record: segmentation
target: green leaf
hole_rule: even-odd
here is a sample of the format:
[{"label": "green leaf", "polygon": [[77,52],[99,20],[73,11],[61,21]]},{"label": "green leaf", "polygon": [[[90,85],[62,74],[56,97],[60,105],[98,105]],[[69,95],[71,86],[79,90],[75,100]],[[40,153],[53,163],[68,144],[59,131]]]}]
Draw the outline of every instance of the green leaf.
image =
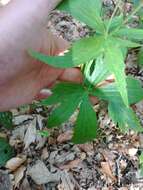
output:
[{"label": "green leaf", "polygon": [[137,62],[138,60],[138,64],[142,66],[143,64],[143,48],[141,48],[139,52]]},{"label": "green leaf", "polygon": [[83,93],[84,89],[81,84],[70,83],[66,83],[66,82],[64,83],[59,83],[54,86],[52,90],[52,95],[46,99],[43,100],[42,99],[41,104],[46,106],[47,105],[52,105],[56,104],[61,103],[64,101],[68,101],[69,100],[69,96],[74,96],[76,94],[78,96],[79,96]]},{"label": "green leaf", "polygon": [[68,120],[73,113],[74,113],[78,106],[85,92],[84,88],[79,84],[59,83],[61,84],[57,84],[55,88],[53,90],[53,95],[46,100],[43,101],[42,104],[47,105],[56,104],[57,106],[52,113],[47,122],[49,128],[56,126],[58,126],[62,123]]},{"label": "green leaf", "polygon": [[65,100],[56,108],[55,109],[52,113],[52,114],[49,118],[47,122],[47,124],[48,128],[52,128],[53,127],[58,126],[63,123],[67,121],[70,118],[77,108],[81,100],[81,95],[80,97],[76,97],[76,94],[75,97],[69,96],[68,98],[70,99],[67,101]]},{"label": "green leaf", "polygon": [[13,116],[12,118],[12,113],[10,112],[0,112],[0,125],[1,125],[6,128],[8,129],[12,129],[13,125],[12,120]]},{"label": "green leaf", "polygon": [[[118,16],[115,16],[112,20],[110,25],[109,32],[112,32],[118,28],[122,26],[123,22],[123,14],[122,14]],[[104,23],[106,27],[107,28],[109,24],[110,20],[110,19],[106,20],[105,19]]]},{"label": "green leaf", "polygon": [[143,40],[143,29],[129,28],[123,28],[119,30],[114,34],[114,35],[122,37],[126,37],[127,39],[134,40],[140,40],[138,41]]},{"label": "green leaf", "polygon": [[104,24],[100,16],[101,15],[102,1],[100,0],[81,0],[64,0],[58,7],[59,10],[65,11],[69,13],[74,17],[79,20],[83,22],[92,28],[97,30],[97,32],[102,33],[104,32],[105,28],[104,29]]},{"label": "green leaf", "polygon": [[114,101],[115,99],[117,103],[121,101],[122,99],[120,94],[119,91],[118,91],[115,83],[111,83],[111,84],[105,86],[99,87],[101,88],[92,89],[90,93],[91,93],[91,95],[95,96],[102,100],[109,101],[113,99]]},{"label": "green leaf", "polygon": [[138,43],[137,43],[127,40],[116,37],[109,37],[109,38],[113,43],[118,44],[119,47],[123,47],[132,48],[140,47],[142,45]]},{"label": "green leaf", "polygon": [[125,104],[127,106],[129,105],[128,100],[127,87],[126,80],[125,69],[124,58],[122,52],[120,48],[114,44],[114,46],[112,43],[108,43],[107,46],[105,53],[105,62],[107,65],[108,70],[113,74],[114,74],[117,86],[118,89]]},{"label": "green leaf", "polygon": [[93,140],[97,135],[97,120],[95,111],[94,111],[90,102],[87,93],[83,98],[82,102],[81,102],[79,114],[77,119],[75,128],[74,133],[73,139],[72,139],[74,143],[79,144],[80,144]]},{"label": "green leaf", "polygon": [[104,48],[104,37],[102,36],[98,36],[94,37],[90,37],[82,39],[74,43],[73,44],[71,49],[70,49],[68,53],[66,53],[62,56],[48,56],[41,53],[36,52],[32,50],[29,51],[30,55],[34,57],[34,58],[47,64],[58,68],[66,68],[75,67],[81,64],[83,64],[90,60],[95,58],[98,57],[101,52],[103,52]]},{"label": "green leaf", "polygon": [[38,134],[42,136],[43,137],[49,137],[50,135],[48,131],[46,130],[42,130],[41,132],[40,130]]},{"label": "green leaf", "polygon": [[[80,84],[65,83],[61,83],[59,84],[58,84],[54,87],[52,96],[50,97],[46,100],[42,101],[42,104],[47,105],[51,105],[53,104],[57,106],[53,111],[47,122],[49,128],[50,127],[58,126],[62,123],[68,120],[78,107],[80,107],[80,112],[79,110],[78,118],[76,123],[76,127],[74,131],[74,135],[73,139],[75,143],[82,143],[92,140],[96,137],[97,129],[97,124],[96,113],[95,113],[89,100],[88,93],[88,89],[87,89]],[[81,131],[80,137],[79,135],[79,131]]]},{"label": "green leaf", "polygon": [[142,164],[143,164],[143,151],[139,157],[139,163]]},{"label": "green leaf", "polygon": [[125,106],[124,103],[117,104],[116,102],[112,101],[111,101],[108,108],[109,114],[112,119],[115,123],[116,125],[117,123],[122,131],[127,132],[128,132],[130,128],[131,129],[137,132],[143,132],[143,127],[141,127],[139,120],[131,108]]},{"label": "green leaf", "polygon": [[84,70],[84,74],[86,78],[91,84],[96,85],[106,79],[110,74],[104,61],[103,55],[101,55],[95,60],[91,60],[90,62],[86,63]]},{"label": "green leaf", "polygon": [[[116,124],[119,124],[120,129],[125,131],[129,130],[129,128],[133,129],[138,132],[143,131],[143,129],[140,125],[140,123],[138,119],[131,108],[125,106],[118,90],[115,83],[114,83],[96,89],[92,91],[91,90],[91,95],[93,95],[99,98],[100,99],[105,100],[109,102],[109,109],[108,107],[110,117],[111,117]],[[127,80],[127,88],[129,99],[129,103],[132,104],[136,103],[142,100],[143,100],[143,89],[141,83],[137,80],[131,77],[128,77]]]},{"label": "green leaf", "polygon": [[140,166],[139,170],[140,168],[139,172],[140,176],[143,176],[143,164],[140,164]]},{"label": "green leaf", "polygon": [[140,168],[139,166],[140,171],[140,175],[143,176],[143,152],[141,152],[141,155],[139,156],[139,160]]},{"label": "green leaf", "polygon": [[73,44],[73,59],[75,63],[75,65],[83,64],[89,61],[98,57],[104,50],[104,46],[105,40],[104,36],[102,36],[98,35],[100,36],[89,37],[82,39],[78,41]]},{"label": "green leaf", "polygon": [[8,143],[7,140],[3,139],[5,138],[0,138],[0,166],[4,166],[9,159],[13,157],[14,153],[13,149],[12,148]]},{"label": "green leaf", "polygon": [[[118,90],[115,83],[113,83],[99,88],[94,89],[96,90],[91,91],[91,95],[97,96],[99,98],[106,101],[113,101],[117,103],[117,104],[123,101]],[[127,77],[127,85],[128,97],[130,105],[133,104],[134,104],[142,100],[143,100],[143,89],[140,81],[137,80],[132,77]]]},{"label": "green leaf", "polygon": [[134,104],[143,100],[143,90],[142,86],[141,81],[138,80],[133,78],[134,77],[128,77],[127,80],[127,86],[129,101],[130,104]]},{"label": "green leaf", "polygon": [[29,50],[29,54],[36,59],[46,64],[50,65],[54,67],[61,68],[68,68],[77,66],[78,65],[74,65],[73,58],[72,50],[70,48],[69,52],[64,54],[65,55],[59,56],[49,56],[32,50]]}]

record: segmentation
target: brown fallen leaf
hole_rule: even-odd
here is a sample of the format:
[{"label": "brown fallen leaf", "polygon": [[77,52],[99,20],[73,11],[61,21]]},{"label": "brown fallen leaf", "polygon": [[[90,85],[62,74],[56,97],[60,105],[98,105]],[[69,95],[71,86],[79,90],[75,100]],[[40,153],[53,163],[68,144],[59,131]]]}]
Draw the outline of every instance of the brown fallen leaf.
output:
[{"label": "brown fallen leaf", "polygon": [[24,178],[24,179],[20,187],[20,190],[32,190],[28,181],[27,178]]},{"label": "brown fallen leaf", "polygon": [[49,157],[49,153],[47,149],[47,147],[45,147],[42,151],[41,159],[42,158],[44,160],[48,158]]},{"label": "brown fallen leaf", "polygon": [[57,141],[59,143],[63,143],[68,141],[71,140],[73,133],[72,131],[68,131],[64,133],[63,133],[58,136]]},{"label": "brown fallen leaf", "polygon": [[13,171],[14,171],[18,168],[26,161],[26,157],[24,156],[22,157],[15,157],[11,159],[7,162],[5,167],[10,170]]},{"label": "brown fallen leaf", "polygon": [[59,168],[63,170],[69,170],[74,168],[78,166],[81,162],[81,160],[80,159],[76,159],[76,160],[71,161],[67,164],[60,166]]},{"label": "brown fallen leaf", "polygon": [[36,140],[37,131],[36,130],[36,118],[34,118],[34,120],[30,122],[27,130],[24,138],[25,149],[27,149],[30,145],[30,144],[35,142]]},{"label": "brown fallen leaf", "polygon": [[24,176],[24,175],[26,168],[26,167],[22,165],[19,169],[18,167],[18,171],[17,169],[14,173],[15,178],[14,183],[15,189],[16,187],[19,188],[19,185]]},{"label": "brown fallen leaf", "polygon": [[106,176],[110,178],[114,181],[116,181],[117,180],[115,176],[113,174],[110,166],[108,162],[101,162],[101,169],[102,173],[106,175]]},{"label": "brown fallen leaf", "polygon": [[58,185],[58,190],[74,190],[75,188],[78,189],[76,188],[80,189],[79,188],[75,180],[72,176],[72,175],[67,172],[68,171],[63,171],[61,175],[61,184]]},{"label": "brown fallen leaf", "polygon": [[77,145],[79,149],[83,151],[87,154],[89,155],[93,155],[94,153],[94,148],[92,143],[85,143],[87,144],[83,144]]},{"label": "brown fallen leaf", "polygon": [[59,182],[61,173],[60,171],[56,173],[54,173],[54,174],[50,172],[46,166],[42,161],[38,160],[32,167],[29,166],[27,173],[33,180],[37,185],[40,185],[45,184],[51,182]]},{"label": "brown fallen leaf", "polygon": [[0,131],[0,138],[6,138],[7,136],[7,134],[5,133],[1,133]]},{"label": "brown fallen leaf", "polygon": [[123,187],[119,188],[119,190],[128,190],[128,188],[126,187]]},{"label": "brown fallen leaf", "polygon": [[128,150],[128,154],[132,157],[136,155],[138,150],[137,148],[129,148]]}]

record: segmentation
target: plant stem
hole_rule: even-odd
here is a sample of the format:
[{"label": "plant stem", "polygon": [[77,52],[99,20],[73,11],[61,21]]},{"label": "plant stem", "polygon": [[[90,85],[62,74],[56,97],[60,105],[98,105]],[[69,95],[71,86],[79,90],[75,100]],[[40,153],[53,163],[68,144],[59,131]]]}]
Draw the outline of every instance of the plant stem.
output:
[{"label": "plant stem", "polygon": [[109,31],[113,18],[115,15],[117,11],[117,10],[119,7],[121,0],[119,0],[119,1],[116,6],[112,14],[107,27],[106,34],[105,36],[107,36],[109,32]]}]

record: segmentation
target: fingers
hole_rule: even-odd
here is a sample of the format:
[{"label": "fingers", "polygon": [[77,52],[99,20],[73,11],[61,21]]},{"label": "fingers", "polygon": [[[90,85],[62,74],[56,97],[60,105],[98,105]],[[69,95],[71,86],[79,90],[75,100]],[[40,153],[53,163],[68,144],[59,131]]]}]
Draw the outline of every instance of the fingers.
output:
[{"label": "fingers", "polygon": [[34,100],[40,101],[39,100],[45,99],[52,95],[52,94],[51,90],[47,89],[43,89],[35,96]]},{"label": "fingers", "polygon": [[[52,88],[55,84],[56,83],[61,81],[70,82],[81,83],[82,81],[82,76],[80,70],[76,68],[70,68],[72,69],[67,69],[63,71],[59,77],[59,79],[58,77],[56,82],[56,80],[53,82],[49,83],[47,87],[50,88]],[[51,94],[51,91],[48,89],[42,89],[35,97],[34,99],[37,100],[48,98]],[[54,76],[54,73],[53,74]]]},{"label": "fingers", "polygon": [[[65,51],[68,47],[69,49],[69,43],[63,39],[58,37],[54,35],[49,31],[45,30],[45,32],[42,41],[41,52],[47,55],[53,55],[60,54],[58,53]],[[39,76],[38,76],[41,89],[46,88],[44,87],[49,87],[53,86],[53,84],[57,81],[64,71],[64,69],[60,69],[52,67],[43,63],[38,61],[36,64],[36,65],[40,64],[41,65],[41,69],[39,71]]]},{"label": "fingers", "polygon": [[[68,82],[81,83],[83,79],[82,75],[79,69],[75,68],[70,68],[72,69],[66,69],[59,78],[60,81],[58,82],[63,81]],[[35,97],[35,100],[38,100],[45,99],[52,95],[52,93],[50,89],[45,89],[41,90]],[[94,105],[98,104],[99,102],[99,101],[96,97],[92,96],[90,98],[91,103]],[[48,87],[50,87],[50,88],[54,86],[55,85],[54,83]]]},{"label": "fingers", "polygon": [[3,6],[9,3],[11,1],[9,0],[1,0],[0,3],[0,7],[2,5]]},{"label": "fingers", "polygon": [[62,52],[68,49],[69,49],[70,45],[70,43],[65,40],[61,37],[58,37],[55,35],[49,30],[48,31],[45,27],[45,31],[42,37],[42,44],[41,49],[42,53],[44,53],[48,55],[57,55]]},{"label": "fingers", "polygon": [[65,69],[61,76],[59,78],[60,81],[64,81],[71,82],[81,83],[83,79],[81,72],[78,68],[71,68],[69,69]]}]

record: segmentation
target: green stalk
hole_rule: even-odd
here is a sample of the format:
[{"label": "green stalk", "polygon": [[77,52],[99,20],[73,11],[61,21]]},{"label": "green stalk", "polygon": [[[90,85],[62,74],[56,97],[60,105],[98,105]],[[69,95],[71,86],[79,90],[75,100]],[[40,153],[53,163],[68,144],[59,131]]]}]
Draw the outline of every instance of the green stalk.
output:
[{"label": "green stalk", "polygon": [[108,24],[105,36],[107,37],[109,32],[110,27],[113,19],[120,5],[121,1],[122,0],[118,0],[120,1],[117,3],[115,8],[112,14]]}]

